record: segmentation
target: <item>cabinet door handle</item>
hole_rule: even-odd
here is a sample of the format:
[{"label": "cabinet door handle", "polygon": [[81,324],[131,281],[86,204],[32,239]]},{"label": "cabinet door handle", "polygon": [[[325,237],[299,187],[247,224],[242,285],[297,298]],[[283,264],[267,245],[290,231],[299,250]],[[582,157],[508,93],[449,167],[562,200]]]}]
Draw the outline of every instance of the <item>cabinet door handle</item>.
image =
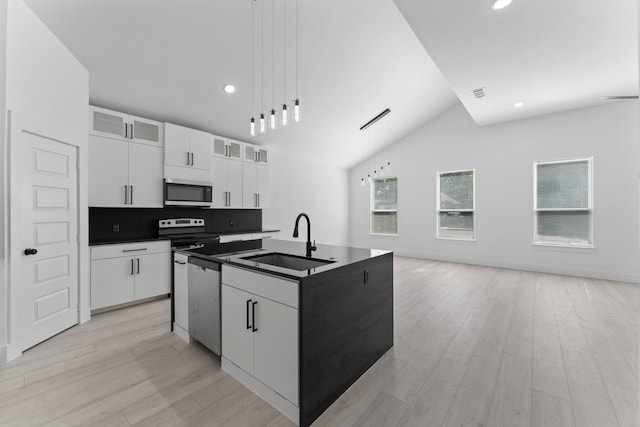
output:
[{"label": "cabinet door handle", "polygon": [[229,151],[229,146],[225,145],[225,157],[229,157],[230,156]]},{"label": "cabinet door handle", "polygon": [[194,164],[194,154],[192,153],[190,153],[191,158],[191,162],[190,165],[193,166]]},{"label": "cabinet door handle", "polygon": [[130,205],[133,205],[133,186],[130,186]]},{"label": "cabinet door handle", "polygon": [[227,206],[231,206],[231,192],[228,192],[228,202]]},{"label": "cabinet door handle", "polygon": [[135,249],[127,249],[121,251],[124,253],[129,252],[144,251],[148,250],[148,248],[139,248]]},{"label": "cabinet door handle", "polygon": [[128,185],[124,185],[125,193],[125,199],[124,204],[127,205],[128,203],[129,198],[128,191],[129,187]]},{"label": "cabinet door handle", "polygon": [[255,332],[259,330],[254,326],[256,326],[255,309],[256,306],[258,302],[257,301],[253,301],[255,302],[252,302],[252,324],[253,322],[252,328],[252,332]]},{"label": "cabinet door handle", "polygon": [[130,138],[133,139],[134,139],[134,128],[133,124],[130,124],[131,129],[130,130]]},{"label": "cabinet door handle", "polygon": [[187,262],[176,260],[175,259],[174,263],[182,265],[185,265],[186,263]]},{"label": "cabinet door handle", "polygon": [[129,274],[134,275],[134,259],[132,259],[134,258],[130,259],[131,263],[131,273]]},{"label": "cabinet door handle", "polygon": [[187,167],[190,163],[190,153],[188,152],[186,152],[187,156],[186,163]]},{"label": "cabinet door handle", "polygon": [[246,329],[252,329],[252,326],[250,325],[249,308],[250,305],[252,301],[250,299],[246,301]]},{"label": "cabinet door handle", "polygon": [[367,284],[369,280],[369,272],[366,270],[364,270],[364,284]]},{"label": "cabinet door handle", "polygon": [[258,194],[258,207],[260,207],[261,203],[260,196],[259,192]]},{"label": "cabinet door handle", "polygon": [[126,123],[124,123],[124,128],[125,134],[124,136],[126,140],[128,137],[128,124]]},{"label": "cabinet door handle", "polygon": [[137,269],[136,274],[140,274],[140,259],[138,258],[136,258],[137,265]]}]

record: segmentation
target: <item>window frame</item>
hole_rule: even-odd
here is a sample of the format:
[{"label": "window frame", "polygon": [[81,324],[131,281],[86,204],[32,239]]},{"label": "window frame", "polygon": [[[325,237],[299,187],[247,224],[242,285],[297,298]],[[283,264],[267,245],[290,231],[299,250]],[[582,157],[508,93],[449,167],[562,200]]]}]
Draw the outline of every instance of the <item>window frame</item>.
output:
[{"label": "window frame", "polygon": [[[591,249],[595,248],[594,237],[593,190],[593,156],[589,157],[585,157],[545,161],[533,161],[533,228],[532,245],[536,246],[547,247],[587,249]],[[587,191],[588,203],[588,208],[538,208],[538,165],[562,164],[586,162],[587,161],[588,181],[588,187]],[[546,241],[538,239],[538,212],[589,212],[589,237],[590,243],[583,243],[567,241],[566,242],[558,241]]]},{"label": "window frame", "polygon": [[[445,240],[467,242],[477,242],[476,217],[476,168],[465,168],[467,169],[450,170],[442,171],[438,170],[436,173],[436,192],[437,196],[436,205],[436,239],[441,240]],[[441,177],[445,174],[451,174],[460,173],[463,172],[472,172],[473,209],[441,209]],[[472,212],[473,228],[473,238],[450,237],[442,236],[440,234],[441,227],[440,226],[440,214],[443,212]]]},{"label": "window frame", "polygon": [[[392,237],[398,237],[398,191],[397,193],[398,185],[398,176],[389,176],[387,177],[376,177],[371,180],[369,193],[370,197],[369,214],[369,218],[370,224],[369,229],[369,233],[371,236]],[[382,181],[392,179],[396,180],[396,209],[374,209],[375,195],[374,197],[375,185],[375,181]],[[394,212],[396,217],[396,233],[386,233],[374,232],[373,227],[373,214],[376,212]]]}]

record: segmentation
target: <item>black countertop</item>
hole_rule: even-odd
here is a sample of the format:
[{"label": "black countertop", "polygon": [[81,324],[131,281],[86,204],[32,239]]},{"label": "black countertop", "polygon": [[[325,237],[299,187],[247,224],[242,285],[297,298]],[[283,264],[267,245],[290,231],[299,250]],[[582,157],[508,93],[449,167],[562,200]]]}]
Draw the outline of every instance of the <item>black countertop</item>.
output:
[{"label": "black countertop", "polygon": [[307,270],[300,271],[242,259],[254,255],[267,254],[273,252],[277,252],[305,258],[307,244],[303,241],[290,241],[274,239],[262,239],[262,249],[255,249],[239,253],[208,255],[204,253],[198,253],[198,249],[181,251],[187,255],[235,266],[241,267],[260,272],[297,280],[313,275],[333,270],[351,264],[377,257],[392,252],[385,250],[317,244],[317,250],[312,252],[312,258],[326,260],[330,260],[334,262]]}]

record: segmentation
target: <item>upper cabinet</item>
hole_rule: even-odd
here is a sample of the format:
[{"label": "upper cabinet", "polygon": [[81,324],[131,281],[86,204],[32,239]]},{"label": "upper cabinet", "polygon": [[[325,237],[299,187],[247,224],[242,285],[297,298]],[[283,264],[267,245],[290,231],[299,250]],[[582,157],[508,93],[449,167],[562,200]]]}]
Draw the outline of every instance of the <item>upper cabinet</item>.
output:
[{"label": "upper cabinet", "polygon": [[213,139],[212,152],[212,156],[215,157],[226,158],[236,160],[242,160],[242,150],[244,143],[230,139],[213,135]]},{"label": "upper cabinet", "polygon": [[243,178],[242,182],[243,188],[243,208],[267,208],[269,205],[269,193],[268,150],[262,147],[246,143],[244,144],[243,167]]},{"label": "upper cabinet", "polygon": [[162,183],[163,173],[162,148],[138,143],[122,141],[98,136],[90,135],[88,148],[89,174],[89,206],[98,207],[163,207]]},{"label": "upper cabinet", "polygon": [[268,151],[266,148],[251,144],[245,142],[244,147],[244,152],[243,161],[248,162],[252,162],[262,164],[268,164]]},{"label": "upper cabinet", "polygon": [[88,149],[89,206],[100,207],[162,207],[163,203],[162,185],[163,171],[163,124],[158,122],[98,107],[89,106],[90,130]]},{"label": "upper cabinet", "polygon": [[212,154],[211,161],[211,180],[213,184],[213,199],[212,208],[243,208],[243,171],[242,152],[243,142],[217,136],[213,136]]},{"label": "upper cabinet", "polygon": [[165,142],[164,147],[164,177],[168,179],[177,179],[206,182],[210,181],[210,161],[212,140],[213,136],[209,133],[169,123],[165,123],[164,128],[164,138]]},{"label": "upper cabinet", "polygon": [[163,144],[163,123],[139,117],[94,106],[90,106],[89,111],[89,133],[93,135],[160,146]]}]

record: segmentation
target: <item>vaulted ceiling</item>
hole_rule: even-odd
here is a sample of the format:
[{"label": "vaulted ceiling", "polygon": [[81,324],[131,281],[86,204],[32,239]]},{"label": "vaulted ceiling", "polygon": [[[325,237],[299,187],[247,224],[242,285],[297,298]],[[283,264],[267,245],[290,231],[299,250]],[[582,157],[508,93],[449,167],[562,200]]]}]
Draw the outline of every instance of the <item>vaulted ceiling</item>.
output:
[{"label": "vaulted ceiling", "polygon": [[[614,3],[578,0],[515,0],[511,6],[498,12],[491,9],[490,0],[430,1],[408,0],[297,0],[299,12],[297,74],[294,23],[296,0],[24,0],[90,72],[90,103],[101,106],[209,131],[217,134],[266,145],[291,156],[338,167],[350,167],[371,153],[396,140],[461,101],[479,126],[601,103],[600,95],[638,95],[638,58],[637,9],[636,0],[618,0]],[[302,103],[302,122],[253,137],[249,136],[249,117],[296,97],[296,82]],[[387,107],[392,109],[382,128],[363,133],[358,128]],[[233,83],[238,89],[232,96],[221,91],[224,83]],[[487,96],[477,100],[470,91],[484,86]],[[521,108],[513,108],[514,102],[525,102]],[[272,33],[276,47],[272,52]]]}]

